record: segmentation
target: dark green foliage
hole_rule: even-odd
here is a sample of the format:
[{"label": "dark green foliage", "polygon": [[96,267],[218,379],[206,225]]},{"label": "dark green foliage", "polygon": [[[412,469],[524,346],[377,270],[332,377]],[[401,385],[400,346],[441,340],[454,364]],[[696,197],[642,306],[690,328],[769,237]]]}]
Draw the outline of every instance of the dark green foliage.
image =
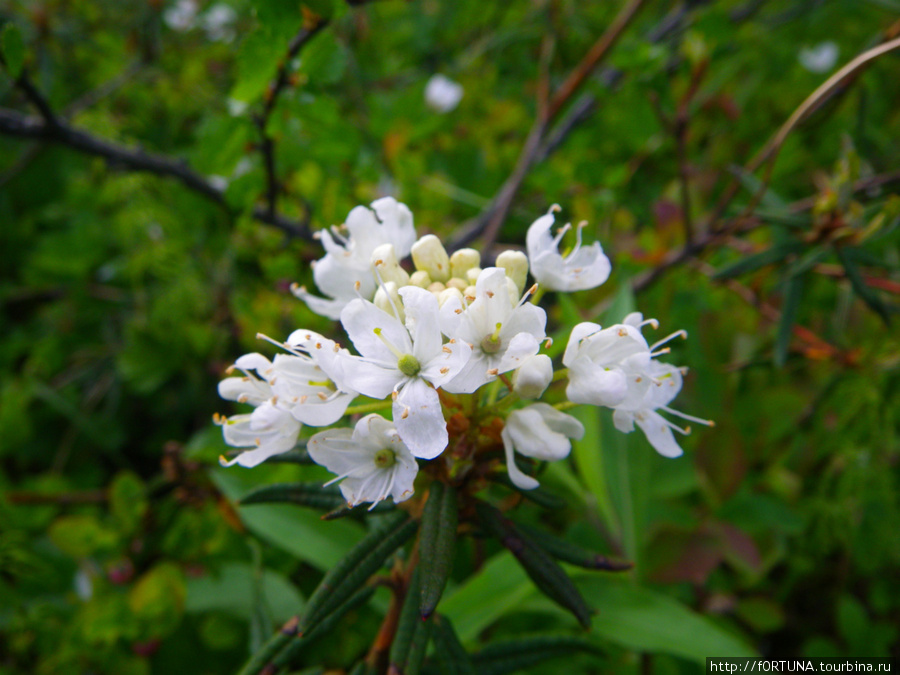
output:
[{"label": "dark green foliage", "polygon": [[252,492],[241,498],[240,504],[245,505],[268,503],[290,503],[327,511],[340,508],[346,503],[337,488],[324,488],[319,484],[301,484],[280,484],[268,485]]},{"label": "dark green foliage", "polygon": [[431,486],[429,496],[423,512],[420,530],[419,551],[419,569],[421,573],[419,585],[419,613],[423,619],[427,619],[438,605],[451,571],[455,548],[458,518],[458,502],[455,488],[435,481]]}]

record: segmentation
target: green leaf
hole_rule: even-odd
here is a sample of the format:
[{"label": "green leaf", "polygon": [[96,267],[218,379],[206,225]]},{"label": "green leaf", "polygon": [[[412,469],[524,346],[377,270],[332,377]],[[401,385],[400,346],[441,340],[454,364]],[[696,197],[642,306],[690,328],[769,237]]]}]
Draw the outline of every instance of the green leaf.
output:
[{"label": "green leaf", "polygon": [[603,555],[589,551],[575,544],[551,535],[536,527],[517,523],[516,527],[542,549],[557,559],[570,564],[587,569],[611,571],[626,571],[633,567],[632,563],[612,560]]},{"label": "green leaf", "polygon": [[337,488],[324,488],[318,483],[280,483],[265,486],[254,490],[240,499],[240,505],[244,506],[256,504],[273,503],[290,503],[322,510],[332,510],[344,506],[346,501]]},{"label": "green leaf", "polygon": [[[253,570],[250,564],[237,562],[230,562],[222,565],[220,569],[200,577],[189,578],[186,585],[187,593],[185,608],[188,613],[195,613],[213,611],[221,611],[241,619],[249,620],[252,614],[253,592]],[[297,589],[283,574],[270,569],[264,569],[261,582],[263,599],[275,620],[283,622],[303,609],[304,601]]]},{"label": "green leaf", "polygon": [[346,50],[342,44],[338,42],[333,32],[327,32],[318,36],[305,47],[300,59],[298,72],[306,75],[310,83],[314,85],[325,85],[337,83],[342,77],[348,62],[348,58]]},{"label": "green leaf", "polygon": [[420,562],[419,567],[421,571],[419,612],[422,618],[428,618],[437,606],[450,574],[455,548],[458,514],[457,496],[454,488],[435,481],[431,486],[427,502],[423,511],[419,547]]},{"label": "green leaf", "polygon": [[172,563],[166,562],[156,566],[142,576],[131,590],[128,599],[130,609],[145,625],[153,636],[163,636],[174,630],[180,621],[185,606],[186,594],[184,579],[179,569]]},{"label": "green leaf", "polygon": [[604,314],[604,321],[606,325],[622,322],[626,316],[636,310],[636,301],[630,279],[621,279],[621,284],[613,299],[612,303]]},{"label": "green leaf", "polygon": [[495,642],[473,655],[472,660],[480,675],[504,675],[528,668],[535,663],[553,658],[568,659],[573,652],[579,651],[601,655],[605,653],[597,644],[585,638],[563,634],[555,635],[537,634],[531,636]]},{"label": "green leaf", "polygon": [[408,518],[407,513],[399,513],[384,517],[383,522],[354,546],[352,550],[328,571],[310,598],[300,623],[300,632],[305,633],[328,614],[348,599],[379,570],[391,554],[413,536],[418,527],[418,523]]},{"label": "green leaf", "polygon": [[790,255],[801,251],[803,247],[799,242],[787,242],[773,246],[759,253],[745,257],[738,261],[719,270],[713,275],[712,279],[727,279],[736,277],[756,270],[766,266],[780,262]]},{"label": "green leaf", "polygon": [[461,640],[465,643],[475,640],[480,633],[502,616],[520,606],[525,599],[534,594],[534,588],[521,568],[510,554],[502,553],[490,559],[477,573],[455,588],[453,592],[444,599],[441,606],[441,613],[452,621]]},{"label": "green leaf", "polygon": [[99,552],[109,551],[117,545],[118,539],[116,533],[101,524],[95,517],[87,515],[72,515],[58,518],[50,527],[48,533],[51,540],[60,550],[75,558],[84,558]]},{"label": "green leaf", "polygon": [[567,504],[565,500],[558,496],[540,487],[529,490],[524,490],[517,487],[509,478],[507,473],[494,473],[489,476],[490,480],[518,493],[524,498],[536,504],[548,509],[559,509],[564,508]]},{"label": "green leaf", "polygon": [[[238,512],[245,526],[260,537],[320,569],[329,569],[339,561],[359,540],[363,530],[357,523],[350,521],[323,523],[315,513],[287,505],[255,505],[248,507],[238,506]],[[247,487],[255,482],[249,471],[242,473],[221,469],[215,469],[209,473],[215,485],[230,499],[234,501],[247,492]]]},{"label": "green leaf", "polygon": [[12,79],[18,79],[22,72],[25,58],[25,44],[20,30],[16,24],[10,21],[5,25],[0,33],[0,49],[8,72]]},{"label": "green leaf", "polygon": [[583,627],[588,628],[591,623],[591,610],[572,581],[565,572],[549,555],[533,542],[524,536],[494,507],[482,502],[475,505],[480,523],[514,555],[530,578],[541,592],[572,613]]},{"label": "green leaf", "polygon": [[774,354],[774,362],[777,367],[783,367],[787,359],[787,354],[793,328],[799,308],[803,289],[803,278],[799,276],[789,277],[785,284],[784,297],[777,333]]},{"label": "green leaf", "polygon": [[470,657],[462,645],[449,619],[443,615],[437,614],[432,617],[433,626],[432,631],[432,639],[434,644],[436,661],[440,666],[440,672],[444,675],[476,675],[475,667]]},{"label": "green leaf", "polygon": [[122,532],[130,535],[136,531],[147,509],[146,491],[143,482],[136,474],[126,471],[118,474],[114,479],[108,490],[109,503],[111,514]]},{"label": "green leaf", "polygon": [[392,670],[403,673],[417,628],[422,621],[418,610],[420,591],[421,567],[417,567],[414,571],[407,587],[406,592],[397,622],[397,629],[391,645],[389,656],[389,663]]},{"label": "green leaf", "polygon": [[867,285],[860,272],[854,259],[853,252],[843,248],[836,248],[837,255],[854,290],[859,297],[874,311],[880,316],[886,325],[889,325],[890,321],[889,309],[882,301],[880,297]]}]

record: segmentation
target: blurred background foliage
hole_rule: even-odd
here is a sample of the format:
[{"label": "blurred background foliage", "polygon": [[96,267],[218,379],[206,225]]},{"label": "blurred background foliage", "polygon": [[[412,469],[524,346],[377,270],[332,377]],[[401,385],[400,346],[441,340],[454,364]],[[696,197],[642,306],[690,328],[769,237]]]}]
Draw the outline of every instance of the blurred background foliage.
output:
[{"label": "blurred background foliage", "polygon": [[[60,119],[98,138],[183,160],[217,190],[216,198],[171,179],[3,128],[0,145],[0,673],[231,673],[274,628],[296,612],[323,574],[364,532],[355,521],[320,522],[317,514],[289,506],[235,506],[234,500],[262,482],[326,479],[324,469],[289,465],[223,470],[215,462],[223,447],[210,415],[229,411],[214,389],[233,357],[261,348],[254,335],[285,336],[297,327],[334,331],[287,292],[291,281],[310,282],[309,262],[322,255],[318,244],[253,217],[267,208],[268,176],[262,142],[273,142],[279,213],[306,233],[341,222],[351,207],[391,194],[411,207],[418,229],[452,241],[483,211],[513,169],[535,114],[543,73],[556,88],[613,19],[620,5],[556,0],[486,3],[475,0],[379,1],[3,0],[1,103],[4,112],[40,121],[40,112],[12,76],[23,71]],[[740,169],[812,90],[844,62],[900,32],[900,4],[894,0],[648,1],[571,104],[585,111],[540,154],[518,192],[497,241],[522,246],[526,226],[555,202],[571,222],[586,220],[615,263],[611,281],[550,313],[556,330],[581,319],[615,321],[633,306],[692,337],[675,347],[674,361],[692,368],[679,407],[718,423],[685,439],[686,456],[664,460],[638,435],[617,435],[606,412],[580,411],[588,432],[568,462],[548,467],[541,482],[568,502],[549,516],[525,502],[516,515],[576,541],[636,562],[628,576],[580,575],[579,585],[597,612],[590,636],[602,654],[564,655],[567,672],[699,672],[704,656],[900,656],[899,337],[897,332],[900,109],[897,56],[888,54],[846,80],[788,137],[758,205],[761,177]],[[574,620],[540,597],[506,553],[462,547],[443,609],[468,648],[538,630],[577,633]],[[381,591],[303,659],[341,669],[366,650],[388,596]],[[465,92],[457,108],[443,114],[425,104],[424,85],[437,72],[458,81]],[[284,62],[292,37],[325,18],[329,20],[297,55]],[[741,190],[719,219],[708,219],[732,176]],[[670,266],[672,254],[723,226],[725,232]],[[270,84],[286,62],[286,86],[268,112]],[[521,673],[558,673],[559,660],[521,669]]]}]

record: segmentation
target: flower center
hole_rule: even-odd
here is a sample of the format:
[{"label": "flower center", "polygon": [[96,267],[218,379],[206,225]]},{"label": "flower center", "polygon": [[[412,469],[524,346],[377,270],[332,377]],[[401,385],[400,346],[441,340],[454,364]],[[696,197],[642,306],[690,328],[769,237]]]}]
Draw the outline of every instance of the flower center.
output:
[{"label": "flower center", "polygon": [[420,372],[421,368],[418,360],[412,354],[403,354],[398,360],[398,369],[405,375],[409,377],[414,377]]},{"label": "flower center", "polygon": [[375,465],[380,469],[386,469],[392,467],[396,462],[396,456],[393,450],[389,448],[384,448],[375,453],[374,460]]},{"label": "flower center", "polygon": [[502,325],[501,323],[497,323],[494,331],[492,334],[487,336],[482,340],[480,345],[483,352],[487,354],[496,354],[501,348],[501,343],[499,335]]}]

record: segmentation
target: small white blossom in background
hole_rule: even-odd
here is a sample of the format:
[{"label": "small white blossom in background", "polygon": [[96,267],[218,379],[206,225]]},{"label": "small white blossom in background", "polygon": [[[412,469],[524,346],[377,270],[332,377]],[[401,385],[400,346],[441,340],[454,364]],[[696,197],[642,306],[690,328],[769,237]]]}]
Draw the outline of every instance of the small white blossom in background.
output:
[{"label": "small white blossom in background", "polygon": [[236,35],[234,25],[237,18],[237,15],[234,9],[227,5],[219,3],[210,7],[201,17],[201,24],[209,40],[219,42],[229,42],[233,41]]},{"label": "small white blossom in background", "polygon": [[801,65],[807,70],[813,73],[819,74],[827,72],[832,70],[837,62],[839,54],[839,49],[836,43],[832,41],[826,41],[812,47],[801,49],[798,55],[798,59]]},{"label": "small white blossom in background", "polygon": [[191,29],[195,26],[198,12],[198,6],[194,0],[178,0],[174,4],[164,10],[163,15],[163,19],[167,26],[173,30],[180,32],[185,32]]},{"label": "small white blossom in background", "polygon": [[[351,210],[345,225],[319,232],[326,254],[312,269],[320,297],[299,286],[293,290],[314,312],[338,320],[356,353],[317,333],[302,328],[292,333],[272,361],[257,352],[239,358],[232,369],[242,372],[219,383],[221,397],[254,407],[252,412],[217,418],[226,442],[242,452],[222,464],[250,467],[296,446],[305,427],[330,427],[313,434],[306,445],[311,459],[335,473],[348,504],[376,503],[390,496],[396,503],[411,497],[420,462],[444,462],[443,475],[496,474],[502,456],[511,482],[520,489],[534,489],[539,483],[516,465],[515,453],[531,461],[563,460],[584,433],[582,423],[562,410],[581,404],[611,408],[615,428],[626,434],[638,427],[658,453],[671,458],[683,453],[673,434],[690,432],[669,418],[712,424],[669,407],[681,388],[685,369],[658,360],[669,352],[668,342],[687,333],[679,330],[651,344],[642,333],[644,327],[658,328],[658,322],[634,312],[610,327],[584,321],[572,328],[557,372],[548,353],[547,314],[537,303],[543,290],[569,292],[595,288],[607,280],[611,266],[599,243],[582,245],[580,224],[571,251],[558,250],[569,225],[552,234],[556,206],[532,224],[527,233],[527,252],[503,251],[494,265],[483,268],[479,251],[465,248],[449,255],[438,237],[429,234],[417,239],[410,209],[389,196]],[[360,413],[371,413],[349,426],[340,419]],[[559,399],[564,389],[566,399],[553,405],[541,398]],[[350,404],[360,394],[369,399],[355,407]],[[537,283],[527,287],[529,274]]]},{"label": "small white blossom in background", "polygon": [[435,74],[429,80],[425,88],[425,98],[427,105],[435,111],[443,114],[452,111],[457,107],[463,96],[464,91],[461,85],[447,77],[441,74]]}]

